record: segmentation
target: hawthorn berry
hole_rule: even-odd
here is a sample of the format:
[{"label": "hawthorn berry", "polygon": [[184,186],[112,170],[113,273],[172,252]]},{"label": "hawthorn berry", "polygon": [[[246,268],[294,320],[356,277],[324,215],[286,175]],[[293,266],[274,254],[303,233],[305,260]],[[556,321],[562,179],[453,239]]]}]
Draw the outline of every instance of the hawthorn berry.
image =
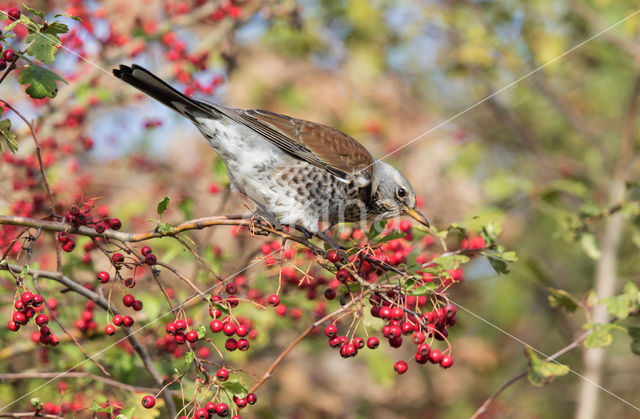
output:
[{"label": "hawthorn berry", "polygon": [[229,374],[230,375],[228,370],[224,368],[222,368],[217,371],[216,376],[218,379],[218,380],[223,382],[227,380],[229,378]]},{"label": "hawthorn berry", "polygon": [[21,301],[23,300],[17,300],[14,302],[14,306],[17,311],[21,312],[25,312],[27,307],[24,302]]},{"label": "hawthorn berry", "polygon": [[249,349],[250,345],[249,341],[246,339],[242,338],[237,341],[237,348],[241,351],[246,351]]},{"label": "hawthorn berry", "polygon": [[453,363],[453,359],[452,356],[448,355],[443,355],[440,361],[440,363],[441,367],[446,369],[447,368],[451,367]]},{"label": "hawthorn berry", "polygon": [[11,319],[8,323],[8,326],[9,330],[13,331],[17,331],[20,327],[20,324],[12,320]]},{"label": "hawthorn berry", "polygon": [[236,350],[238,346],[237,341],[233,338],[229,337],[225,342],[225,348],[226,350],[231,352]]},{"label": "hawthorn berry", "polygon": [[360,349],[364,348],[365,344],[365,342],[363,338],[361,337],[355,337],[352,342],[356,348],[356,349]]},{"label": "hawthorn berry", "polygon": [[274,307],[278,306],[280,302],[280,300],[279,296],[275,294],[270,294],[267,300],[269,305],[273,306]]},{"label": "hawthorn berry", "polygon": [[135,301],[135,297],[134,296],[130,294],[127,294],[123,296],[123,303],[126,307],[130,307],[133,305]]},{"label": "hawthorn berry", "polygon": [[187,326],[186,321],[181,319],[182,320],[177,320],[175,323],[175,327],[176,331],[183,331],[185,330]]},{"label": "hawthorn berry", "polygon": [[157,262],[157,258],[154,254],[150,253],[145,256],[145,263],[150,266],[152,266],[156,264]]},{"label": "hawthorn berry", "polygon": [[134,319],[130,316],[125,316],[123,319],[123,326],[126,327],[131,327],[134,323]]},{"label": "hawthorn berry", "polygon": [[16,311],[16,312],[13,313],[12,320],[16,323],[22,325],[27,323],[27,317],[24,313]]},{"label": "hawthorn berry", "polygon": [[174,323],[172,322],[171,322],[167,324],[165,329],[167,334],[172,335],[174,335],[176,332],[176,328]]},{"label": "hawthorn berry", "polygon": [[337,271],[335,276],[338,281],[343,282],[347,282],[350,278],[350,273],[345,269],[342,268]]},{"label": "hawthorn berry", "polygon": [[124,320],[124,318],[122,315],[118,314],[113,317],[113,323],[115,326],[119,326],[123,324]]},{"label": "hawthorn berry", "polygon": [[217,415],[221,417],[225,417],[227,416],[229,412],[229,408],[227,404],[225,403],[219,403],[216,407],[216,411]]},{"label": "hawthorn berry", "polygon": [[236,327],[233,323],[229,322],[225,322],[223,326],[223,333],[228,336],[230,336],[234,335],[236,331]]},{"label": "hawthorn berry", "polygon": [[401,320],[404,314],[403,308],[398,306],[391,308],[391,310],[390,315],[392,319],[397,320]]},{"label": "hawthorn berry", "polygon": [[156,402],[155,397],[151,395],[147,395],[143,397],[141,402],[143,407],[150,409],[154,407]]},{"label": "hawthorn berry", "polygon": [[324,293],[325,298],[328,300],[333,300],[336,296],[336,290],[332,288],[327,288]]},{"label": "hawthorn berry", "polygon": [[257,401],[257,395],[256,397],[255,393],[248,393],[245,398],[246,398],[247,402],[252,405],[256,403]]},{"label": "hawthorn berry", "polygon": [[20,10],[16,7],[12,7],[7,10],[7,14],[10,19],[15,21],[20,19],[21,15],[21,14]]},{"label": "hawthorn berry", "polygon": [[60,243],[63,244],[64,244],[70,241],[70,236],[65,232],[61,232],[57,234],[57,238]]},{"label": "hawthorn berry", "polygon": [[336,336],[337,334],[337,326],[334,324],[330,324],[325,327],[325,332],[324,330],[325,335],[329,338],[332,338]]},{"label": "hawthorn berry", "polygon": [[143,246],[140,251],[143,256],[147,256],[145,255],[152,253],[152,251],[151,247],[147,246]]},{"label": "hawthorn berry", "polygon": [[41,314],[37,316],[35,321],[38,326],[46,326],[48,323],[49,319],[47,315],[45,314]]},{"label": "hawthorn berry", "polygon": [[334,263],[339,262],[340,260],[340,255],[338,251],[334,249],[335,250],[331,250],[328,254],[328,260]]},{"label": "hawthorn berry", "polygon": [[429,360],[434,364],[439,364],[442,358],[442,354],[441,351],[433,349],[429,354]]},{"label": "hawthorn berry", "polygon": [[116,266],[118,267],[119,266],[124,262],[124,255],[120,253],[114,253],[111,258],[112,263]]},{"label": "hawthorn berry", "polygon": [[377,337],[373,336],[372,336],[368,338],[366,342],[367,347],[371,349],[376,349],[379,345],[379,340]]},{"label": "hawthorn berry", "polygon": [[95,231],[100,234],[104,232],[106,229],[106,224],[102,222],[99,222],[95,224]]},{"label": "hawthorn berry", "polygon": [[213,333],[217,333],[221,331],[223,328],[224,324],[219,320],[214,320],[210,322],[210,328]]},{"label": "hawthorn berry", "polygon": [[237,291],[237,287],[233,284],[227,284],[226,287],[226,292],[231,295],[235,294]]},{"label": "hawthorn berry", "polygon": [[104,284],[105,283],[106,283],[110,280],[110,276],[108,272],[104,271],[101,271],[97,273],[97,280]]},{"label": "hawthorn berry", "polygon": [[70,253],[71,252],[75,249],[75,242],[70,240],[62,245],[62,249],[66,252]]},{"label": "hawthorn berry", "polygon": [[141,300],[135,300],[132,306],[132,307],[134,310],[135,311],[141,311],[143,308],[143,304]]},{"label": "hawthorn berry", "polygon": [[120,229],[122,225],[121,221],[117,218],[112,218],[109,222],[110,228],[114,230],[118,230]]},{"label": "hawthorn berry", "polygon": [[210,416],[212,416],[216,414],[216,405],[214,402],[210,401],[205,404],[205,408]]},{"label": "hawthorn berry", "polygon": [[245,324],[239,324],[236,328],[236,334],[240,337],[245,337],[249,333],[249,329],[247,325]]},{"label": "hawthorn berry", "polygon": [[180,344],[180,345],[185,343],[186,341],[186,335],[181,331],[177,331],[174,336],[174,339],[175,343]]},{"label": "hawthorn berry", "polygon": [[39,307],[43,304],[43,300],[44,301],[42,296],[38,294],[35,294],[33,298],[32,306],[35,307]]},{"label": "hawthorn berry", "polygon": [[[6,69],[8,65],[6,61],[2,58],[0,58],[0,71],[4,70]],[[1,49],[0,51],[1,53]]]},{"label": "hawthorn berry", "polygon": [[247,402],[246,398],[235,398],[234,400],[239,409],[246,407],[247,403]]},{"label": "hawthorn berry", "polygon": [[400,327],[403,335],[408,335],[412,334],[415,330],[415,328],[413,324],[409,322],[405,322],[401,323]]},{"label": "hawthorn berry", "polygon": [[193,416],[197,419],[208,419],[209,417],[209,412],[204,408],[200,408],[195,411],[195,416]]},{"label": "hawthorn berry", "polygon": [[45,326],[42,326],[40,329],[40,335],[48,336],[51,335],[51,332],[49,328]]},{"label": "hawthorn berry", "polygon": [[417,344],[418,345],[423,344],[426,338],[425,334],[421,331],[418,331],[413,333],[412,338],[413,343]]},{"label": "hawthorn berry", "polygon": [[6,49],[3,54],[3,57],[5,61],[10,62],[15,61],[13,60],[17,58],[17,56],[13,50],[11,49]]},{"label": "hawthorn berry", "polygon": [[135,279],[132,277],[125,279],[124,283],[125,287],[130,288],[136,287],[135,286]]},{"label": "hawthorn berry", "polygon": [[407,363],[405,361],[401,360],[399,361],[397,361],[394,365],[394,369],[397,374],[403,374],[407,371],[408,367]]},{"label": "hawthorn berry", "polygon": [[21,296],[21,301],[27,306],[32,304],[34,300],[34,295],[32,292],[26,291],[27,292],[23,292]]},{"label": "hawthorn berry", "polygon": [[105,333],[108,335],[112,335],[114,334],[116,329],[115,329],[114,325],[110,324],[109,324],[105,326]]},{"label": "hawthorn berry", "polygon": [[198,334],[197,332],[192,330],[187,333],[186,336],[187,341],[191,342],[192,343],[196,342],[198,339]]}]

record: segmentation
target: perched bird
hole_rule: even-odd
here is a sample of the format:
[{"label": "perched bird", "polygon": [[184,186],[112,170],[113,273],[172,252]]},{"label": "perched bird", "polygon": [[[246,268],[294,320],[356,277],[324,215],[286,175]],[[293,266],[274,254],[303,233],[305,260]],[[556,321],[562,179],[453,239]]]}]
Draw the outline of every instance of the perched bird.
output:
[{"label": "perched bird", "polygon": [[112,71],[115,76],[164,104],[192,121],[225,163],[233,186],[257,205],[259,214],[284,225],[300,227],[314,233],[319,233],[319,222],[332,224],[391,218],[406,214],[428,227],[428,220],[416,209],[416,196],[409,181],[389,164],[374,159],[367,149],[351,137],[336,129],[318,123],[306,121],[263,110],[242,110],[205,102],[187,97],[147,70],[137,65],[127,66],[122,65]]}]

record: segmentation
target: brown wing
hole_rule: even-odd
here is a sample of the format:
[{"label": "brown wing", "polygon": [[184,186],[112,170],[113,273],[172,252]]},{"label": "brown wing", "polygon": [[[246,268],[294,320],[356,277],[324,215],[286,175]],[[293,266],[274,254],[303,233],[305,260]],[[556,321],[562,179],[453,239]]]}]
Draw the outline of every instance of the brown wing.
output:
[{"label": "brown wing", "polygon": [[262,110],[246,110],[224,108],[220,107],[222,112],[232,119],[247,126],[257,132],[289,154],[325,169],[342,178],[350,176],[356,177],[363,186],[370,181],[373,169],[374,159],[367,149],[354,139],[341,131],[325,125],[293,118],[284,115]]}]

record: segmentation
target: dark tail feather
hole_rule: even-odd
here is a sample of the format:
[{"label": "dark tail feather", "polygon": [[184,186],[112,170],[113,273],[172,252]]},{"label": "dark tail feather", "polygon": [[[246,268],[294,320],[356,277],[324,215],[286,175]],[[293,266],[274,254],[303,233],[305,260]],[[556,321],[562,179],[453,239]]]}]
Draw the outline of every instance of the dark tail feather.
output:
[{"label": "dark tail feather", "polygon": [[122,80],[169,107],[179,113],[193,120],[196,117],[202,117],[217,118],[221,114],[212,106],[196,100],[192,99],[181,93],[153,74],[144,68],[135,64],[130,67],[125,65],[120,65],[118,69],[113,70],[113,75]]}]

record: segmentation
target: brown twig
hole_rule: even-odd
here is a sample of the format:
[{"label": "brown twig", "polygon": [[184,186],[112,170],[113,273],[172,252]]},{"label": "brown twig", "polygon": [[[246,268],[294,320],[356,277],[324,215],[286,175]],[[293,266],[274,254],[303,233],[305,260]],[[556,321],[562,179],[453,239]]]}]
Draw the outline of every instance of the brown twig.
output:
[{"label": "brown twig", "polygon": [[[527,376],[527,369],[510,378],[504,383],[488,398],[484,402],[474,413],[471,417],[471,419],[478,419],[482,414],[487,413],[490,405],[502,392],[519,380]],[[552,361],[566,353],[576,348],[592,333],[593,329],[589,329],[569,344],[555,353],[545,359],[546,362]]]},{"label": "brown twig", "polygon": [[22,413],[0,413],[0,417],[11,418],[31,418],[35,417],[48,418],[60,419],[62,417],[55,415],[51,414],[47,414],[35,412],[24,412]]}]

